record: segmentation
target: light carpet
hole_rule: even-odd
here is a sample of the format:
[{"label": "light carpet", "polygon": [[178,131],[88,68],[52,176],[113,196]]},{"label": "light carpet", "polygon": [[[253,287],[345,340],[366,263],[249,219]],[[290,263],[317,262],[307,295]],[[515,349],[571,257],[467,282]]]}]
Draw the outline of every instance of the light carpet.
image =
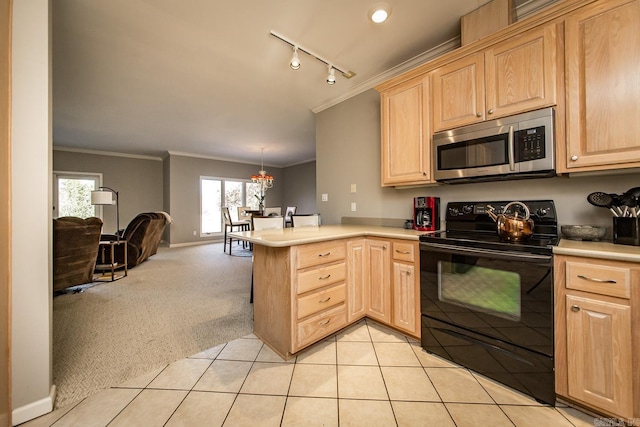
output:
[{"label": "light carpet", "polygon": [[57,388],[55,408],[64,407],[97,392],[141,375],[172,362],[251,333],[253,328],[253,306],[249,303],[252,263],[250,254],[234,244],[233,256],[225,255],[221,243],[179,248],[160,247],[157,254],[129,271],[129,275],[117,281],[88,285],[82,293],[60,295],[53,299],[53,382]]}]

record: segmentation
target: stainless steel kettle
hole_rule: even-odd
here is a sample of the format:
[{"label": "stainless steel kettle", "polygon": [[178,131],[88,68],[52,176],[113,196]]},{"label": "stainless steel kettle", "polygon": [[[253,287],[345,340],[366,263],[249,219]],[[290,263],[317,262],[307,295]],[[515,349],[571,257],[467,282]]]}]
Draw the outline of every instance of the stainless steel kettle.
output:
[{"label": "stainless steel kettle", "polygon": [[530,217],[530,212],[528,207],[522,202],[515,201],[507,204],[504,208],[503,212],[507,212],[509,207],[516,205],[522,206],[525,216],[523,217],[516,211],[512,214],[508,214],[504,213],[496,215],[494,206],[487,205],[488,210],[487,213],[497,224],[497,232],[501,240],[517,242],[524,241],[530,238],[533,233],[534,222]]}]

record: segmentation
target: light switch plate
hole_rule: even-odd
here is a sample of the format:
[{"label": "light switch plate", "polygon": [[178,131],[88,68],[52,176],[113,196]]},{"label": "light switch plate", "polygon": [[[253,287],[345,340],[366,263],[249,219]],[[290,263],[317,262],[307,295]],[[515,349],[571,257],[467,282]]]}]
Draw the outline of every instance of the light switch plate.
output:
[{"label": "light switch plate", "polygon": [[321,200],[326,202],[327,200],[328,202],[328,195],[327,193],[323,193],[321,197]]},{"label": "light switch plate", "polygon": [[351,204],[351,211],[354,211],[355,213],[356,209],[356,204],[357,203],[353,202]]},{"label": "light switch plate", "polygon": [[356,193],[356,184],[354,183],[355,184],[351,184],[351,193]]}]

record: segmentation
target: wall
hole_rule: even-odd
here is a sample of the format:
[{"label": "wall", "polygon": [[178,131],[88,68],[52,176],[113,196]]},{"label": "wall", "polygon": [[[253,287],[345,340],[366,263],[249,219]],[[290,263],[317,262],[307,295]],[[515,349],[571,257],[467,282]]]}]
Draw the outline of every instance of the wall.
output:
[{"label": "wall", "polygon": [[282,180],[284,191],[282,207],[284,211],[287,206],[293,206],[297,207],[296,213],[313,213],[317,212],[316,195],[316,162],[315,161],[289,167],[282,170],[283,176]]},{"label": "wall", "polygon": [[[102,185],[112,188],[119,193],[120,228],[122,229],[138,214],[142,212],[163,211],[163,168],[162,159],[85,153],[57,150],[53,150],[53,171],[103,173]],[[116,229],[116,213],[114,208],[107,206],[103,207],[104,232],[113,233]]]},{"label": "wall", "polygon": [[[406,189],[382,188],[380,165],[380,117],[379,94],[372,89],[320,113],[316,116],[317,178],[317,198],[318,208],[325,224],[340,223],[342,217],[376,217],[406,219],[411,218],[413,197],[427,195],[440,197],[443,205],[450,201],[553,199],[555,202],[560,224],[588,224],[612,227],[611,213],[606,209],[594,207],[585,200],[590,192],[622,193],[632,187],[640,186],[640,174],[623,172],[617,175],[561,177],[518,181],[436,186]],[[357,184],[357,194],[350,193],[351,183]],[[329,200],[325,202],[320,201],[321,193],[327,193]],[[357,212],[351,212],[350,206],[352,202],[357,202]]]},{"label": "wall", "polygon": [[13,2],[12,115],[11,189],[12,195],[11,215],[12,251],[11,277],[12,287],[12,321],[11,340],[13,425],[18,424],[51,411],[53,404],[53,389],[51,385],[51,308],[52,304],[51,263],[51,241],[52,221],[50,209],[51,191],[51,93],[50,89],[49,0],[32,0]]}]

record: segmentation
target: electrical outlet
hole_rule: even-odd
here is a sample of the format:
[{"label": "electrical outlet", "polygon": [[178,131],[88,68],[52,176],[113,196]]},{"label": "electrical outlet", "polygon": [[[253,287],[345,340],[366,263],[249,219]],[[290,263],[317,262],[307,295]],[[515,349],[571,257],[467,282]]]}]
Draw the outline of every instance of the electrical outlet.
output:
[{"label": "electrical outlet", "polygon": [[193,231],[193,236],[196,236],[197,234],[196,230]]},{"label": "electrical outlet", "polygon": [[357,203],[353,202],[351,204],[351,211],[354,211],[355,213],[356,209],[356,204]]},{"label": "electrical outlet", "polygon": [[325,202],[328,201],[328,195],[327,193],[323,193],[321,197],[321,200]]},{"label": "electrical outlet", "polygon": [[356,193],[356,184],[354,183],[355,184],[351,184],[351,188],[350,192],[352,193]]}]

